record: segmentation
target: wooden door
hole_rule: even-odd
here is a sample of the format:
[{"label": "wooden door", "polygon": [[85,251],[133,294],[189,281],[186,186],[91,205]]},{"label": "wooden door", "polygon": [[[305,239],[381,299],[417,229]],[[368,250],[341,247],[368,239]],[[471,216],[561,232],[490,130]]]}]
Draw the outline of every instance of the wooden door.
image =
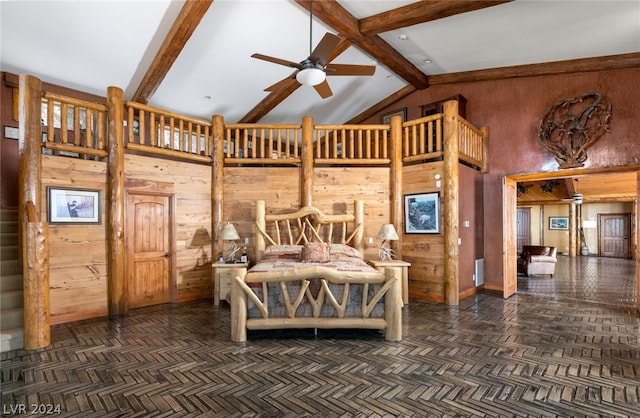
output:
[{"label": "wooden door", "polygon": [[517,292],[517,268],[516,221],[516,204],[517,198],[516,181],[506,177],[503,182],[503,297],[506,298]]},{"label": "wooden door", "polygon": [[531,220],[531,208],[517,208],[516,235],[517,233],[517,251],[518,253],[522,252],[523,245],[527,245],[531,244],[530,242]]},{"label": "wooden door", "polygon": [[169,197],[165,196],[138,194],[128,194],[127,210],[127,299],[129,308],[145,306],[169,302],[171,298],[170,273],[170,214]]},{"label": "wooden door", "polygon": [[630,248],[629,240],[630,236],[630,214],[598,214],[599,241],[599,256],[606,257],[625,258],[629,258],[630,254],[629,252]]}]

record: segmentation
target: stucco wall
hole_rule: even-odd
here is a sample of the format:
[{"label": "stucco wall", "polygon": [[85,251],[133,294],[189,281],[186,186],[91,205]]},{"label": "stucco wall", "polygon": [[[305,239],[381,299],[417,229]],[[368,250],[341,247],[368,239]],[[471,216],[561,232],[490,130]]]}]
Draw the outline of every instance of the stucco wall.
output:
[{"label": "stucco wall", "polygon": [[[503,234],[502,201],[502,178],[508,174],[558,171],[558,165],[552,155],[542,146],[537,133],[540,120],[551,106],[560,100],[575,97],[586,92],[600,92],[612,106],[611,130],[588,150],[588,159],[584,167],[621,166],[640,163],[640,90],[637,86],[640,82],[640,68],[549,76],[527,77],[501,80],[439,85],[417,92],[394,104],[392,108],[407,107],[408,119],[420,117],[421,105],[442,100],[460,93],[467,98],[467,119],[477,126],[488,126],[490,130],[490,172],[484,176],[484,249],[502,248]],[[502,286],[502,251],[485,251],[485,283],[497,288]],[[366,122],[375,122],[379,120],[378,114]],[[388,112],[390,108],[381,111]]]}]

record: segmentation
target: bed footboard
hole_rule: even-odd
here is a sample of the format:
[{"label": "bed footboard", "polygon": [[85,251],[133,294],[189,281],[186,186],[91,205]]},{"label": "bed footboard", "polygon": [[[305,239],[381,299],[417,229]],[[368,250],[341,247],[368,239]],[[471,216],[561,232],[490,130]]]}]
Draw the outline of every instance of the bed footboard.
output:
[{"label": "bed footboard", "polygon": [[[386,340],[399,342],[402,338],[402,312],[401,273],[399,269],[386,268],[384,273],[350,274],[314,266],[284,273],[254,273],[244,274],[242,269],[233,270],[231,285],[231,339],[235,342],[244,342],[247,338],[247,330],[258,330],[296,328],[355,328],[384,330]],[[269,311],[267,284],[276,284],[281,288],[287,315],[273,317]],[[359,316],[349,316],[345,314],[349,286],[364,286],[360,303]],[[309,291],[309,284],[311,279],[318,279],[322,283],[320,291],[315,295]],[[312,305],[312,313],[302,316],[298,315],[297,309],[303,302]],[[287,282],[299,282],[301,287],[298,294],[290,295],[287,289]],[[261,318],[248,318],[249,304],[257,306],[261,313]],[[321,316],[322,305],[330,305],[335,313],[332,317]],[[383,304],[384,314],[380,317],[371,317],[375,305]],[[262,298],[258,297],[250,286],[257,284],[263,288]],[[344,287],[340,292],[332,292],[330,286]],[[375,292],[368,292],[369,285],[379,285]]]}]

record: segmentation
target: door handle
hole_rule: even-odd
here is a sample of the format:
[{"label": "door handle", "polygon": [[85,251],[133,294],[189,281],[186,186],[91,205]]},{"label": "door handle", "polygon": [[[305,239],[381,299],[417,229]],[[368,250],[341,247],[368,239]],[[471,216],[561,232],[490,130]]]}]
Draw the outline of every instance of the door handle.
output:
[{"label": "door handle", "polygon": [[164,258],[169,258],[170,256],[170,252],[169,254],[168,252],[164,254]]}]

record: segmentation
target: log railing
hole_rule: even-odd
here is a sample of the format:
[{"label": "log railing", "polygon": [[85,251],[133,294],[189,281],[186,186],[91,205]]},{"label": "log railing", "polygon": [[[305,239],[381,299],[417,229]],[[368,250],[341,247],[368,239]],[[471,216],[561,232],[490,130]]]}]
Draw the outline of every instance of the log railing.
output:
[{"label": "log railing", "polygon": [[321,164],[346,164],[355,165],[359,164],[368,165],[375,164],[388,165],[390,161],[390,144],[389,125],[316,125],[314,129],[315,133],[314,148],[314,162]]},{"label": "log railing", "polygon": [[[211,164],[213,151],[212,125],[210,121],[186,116],[134,102],[125,102],[124,129],[124,141],[126,149]],[[102,159],[107,158],[106,141],[106,106],[45,91],[43,98],[43,118],[46,122],[46,134],[43,138],[43,147],[57,154]],[[225,124],[224,129],[223,159],[225,164],[262,165],[296,165],[302,163],[303,136],[303,124]],[[384,124],[366,125],[313,125],[312,142],[309,146],[315,164],[341,165],[389,165],[391,161],[391,126]],[[401,150],[403,163],[443,160],[444,114],[440,113],[402,123]],[[483,172],[488,171],[488,134],[455,114],[454,118],[457,129],[459,159]]]},{"label": "log railing", "polygon": [[106,147],[106,107],[103,105],[72,98],[49,92],[44,92],[42,100],[42,119],[46,126],[46,136],[43,136],[43,147],[48,150],[59,155],[67,155],[85,158],[105,158],[107,154]]},{"label": "log railing", "polygon": [[403,162],[411,162],[441,159],[443,154],[443,123],[442,125],[443,114],[436,114],[403,123],[403,136],[402,152]]},{"label": "log railing", "polygon": [[471,123],[460,117],[457,118],[459,147],[459,159],[471,165],[479,168],[482,172],[486,171],[487,161],[488,139],[481,129],[475,127]]},{"label": "log railing", "polygon": [[207,163],[211,161],[211,122],[174,113],[134,102],[125,102],[125,117],[126,125],[124,138],[127,149],[152,153],[172,157]]},{"label": "log railing", "polygon": [[301,124],[226,124],[224,138],[224,158],[226,163],[233,164],[253,164],[288,165],[300,163],[301,153]]}]

